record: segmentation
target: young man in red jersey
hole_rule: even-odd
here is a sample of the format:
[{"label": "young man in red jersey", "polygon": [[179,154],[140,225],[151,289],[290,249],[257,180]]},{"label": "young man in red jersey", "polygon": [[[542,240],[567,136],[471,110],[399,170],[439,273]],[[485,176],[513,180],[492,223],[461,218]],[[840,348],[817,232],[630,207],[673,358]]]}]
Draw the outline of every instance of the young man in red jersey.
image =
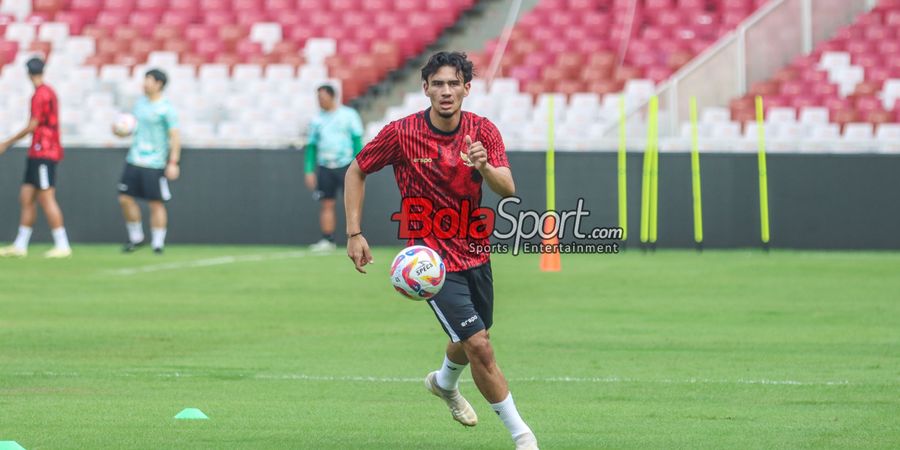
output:
[{"label": "young man in red jersey", "polygon": [[32,58],[27,63],[29,76],[35,88],[31,106],[31,119],[26,127],[7,141],[0,142],[0,155],[16,142],[31,133],[34,137],[29,151],[24,181],[20,191],[21,215],[19,231],[13,245],[0,249],[0,257],[27,257],[27,250],[36,216],[35,199],[43,210],[51,229],[55,245],[53,249],[45,253],[46,258],[68,258],[72,253],[63,223],[63,216],[55,197],[56,166],[63,158],[63,149],[60,142],[58,100],[55,92],[43,81],[44,61],[38,58]]},{"label": "young man in red jersey", "polygon": [[[461,109],[463,99],[469,94],[474,67],[462,52],[441,52],[432,56],[422,71],[424,92],[431,102],[430,108],[391,123],[384,127],[373,141],[366,145],[348,169],[345,182],[345,201],[349,256],[359,272],[365,273],[365,266],[373,261],[368,244],[362,233],[361,220],[366,176],[392,164],[402,197],[425,199],[433,203],[433,210],[449,208],[459,211],[465,201],[474,211],[481,203],[483,181],[498,195],[506,197],[514,195],[515,187],[499,131],[489,120]],[[446,402],[454,419],[466,426],[477,425],[477,417],[472,407],[459,393],[458,380],[463,369],[470,363],[475,384],[511,433],[517,449],[537,449],[537,441],[532,431],[519,415],[505,379],[495,360],[488,332],[492,324],[493,300],[493,283],[489,254],[470,252],[471,244],[486,246],[489,239],[469,236],[441,239],[429,234],[417,242],[436,250],[442,256],[448,271],[443,289],[428,302],[450,340],[441,368],[426,377],[425,383],[428,390]]]}]

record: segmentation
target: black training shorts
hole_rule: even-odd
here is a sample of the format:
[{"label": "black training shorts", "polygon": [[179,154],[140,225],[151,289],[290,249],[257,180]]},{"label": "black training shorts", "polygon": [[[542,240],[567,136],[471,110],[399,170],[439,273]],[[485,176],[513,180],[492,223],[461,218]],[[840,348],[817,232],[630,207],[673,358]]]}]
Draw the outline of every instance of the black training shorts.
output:
[{"label": "black training shorts", "polygon": [[428,302],[445,331],[453,342],[460,342],[483,330],[488,330],[492,326],[493,316],[493,282],[491,266],[489,262],[483,265],[460,272],[447,273],[444,285],[439,293],[431,298]]},{"label": "black training shorts", "polygon": [[316,199],[320,200],[325,199],[335,199],[338,191],[343,189],[345,176],[348,166],[331,169],[323,166],[319,166],[317,172],[317,186],[315,194]]},{"label": "black training shorts", "polygon": [[120,193],[136,198],[154,201],[161,201],[165,202],[171,200],[171,193],[169,188],[168,181],[164,174],[164,169],[156,169],[140,167],[129,164],[126,164],[120,181],[118,187]]},{"label": "black training shorts", "polygon": [[23,184],[29,184],[34,186],[40,190],[46,190],[55,186],[56,176],[56,171],[57,161],[42,159],[28,159],[27,162]]}]

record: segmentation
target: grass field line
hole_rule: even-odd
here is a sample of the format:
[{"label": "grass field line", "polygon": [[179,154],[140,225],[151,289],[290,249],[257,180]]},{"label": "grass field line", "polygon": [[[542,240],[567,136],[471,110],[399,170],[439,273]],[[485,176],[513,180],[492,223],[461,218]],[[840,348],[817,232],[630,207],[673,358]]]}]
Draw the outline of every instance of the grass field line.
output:
[{"label": "grass field line", "polygon": [[[656,379],[647,379],[611,376],[605,377],[585,377],[555,376],[553,377],[512,377],[507,380],[513,382],[609,384],[621,383],[670,384],[711,384],[744,385],[803,386],[833,386],[862,385],[862,383],[851,383],[845,380],[800,381],[796,380],[758,379],[731,379],[694,378],[672,379],[668,378]],[[163,378],[217,378],[267,380],[286,380],[324,382],[410,383],[421,383],[425,377],[344,376],[296,374],[218,374],[211,372],[195,372],[178,371],[174,372],[107,372],[95,374],[101,377],[109,376],[126,378],[144,376]],[[84,376],[78,372],[15,372],[4,374],[0,373],[0,377],[6,376],[19,377],[51,377],[76,378]],[[461,380],[461,382],[471,382],[471,380]]]},{"label": "grass field line", "polygon": [[285,252],[266,254],[238,255],[229,255],[218,257],[176,262],[157,264],[128,268],[116,269],[109,272],[118,275],[127,276],[145,273],[206,267],[238,263],[271,261],[285,259],[300,258],[313,255],[306,251],[293,251],[289,252]]}]

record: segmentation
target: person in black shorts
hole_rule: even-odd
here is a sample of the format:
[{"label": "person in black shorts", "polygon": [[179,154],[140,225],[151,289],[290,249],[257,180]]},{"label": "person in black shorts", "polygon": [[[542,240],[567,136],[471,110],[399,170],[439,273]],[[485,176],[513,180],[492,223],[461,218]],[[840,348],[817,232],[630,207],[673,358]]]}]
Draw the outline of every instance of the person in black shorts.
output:
[{"label": "person in black shorts", "polygon": [[72,253],[63,221],[63,215],[56,198],[56,166],[64,158],[64,150],[60,143],[59,106],[55,91],[44,82],[43,74],[45,63],[41,58],[32,58],[26,63],[29,76],[35,89],[31,104],[31,117],[27,126],[14,136],[5,141],[0,141],[0,155],[17,141],[31,133],[32,143],[28,150],[25,176],[20,191],[21,212],[19,229],[15,240],[11,246],[0,248],[0,257],[25,257],[36,218],[36,205],[40,205],[43,210],[51,229],[55,247],[44,254],[47,258],[68,258]]},{"label": "person in black shorts", "polygon": [[[137,100],[133,111],[137,124],[132,136],[132,143],[127,156],[125,168],[118,184],[119,201],[126,223],[128,239],[122,251],[129,254],[144,245],[144,234],[140,208],[135,199],[147,200],[150,210],[151,246],[156,254],[162,254],[167,233],[168,215],[165,205],[172,197],[168,182],[179,179],[181,151],[178,116],[173,104],[162,94],[168,80],[166,73],[153,68],[146,73],[143,85],[144,95]],[[112,131],[121,137],[129,136],[125,132],[114,127]]]},{"label": "person in black shorts", "polygon": [[323,85],[317,89],[318,100],[322,111],[310,124],[309,136],[305,158],[305,183],[308,189],[312,190],[314,197],[320,204],[320,212],[319,217],[322,236],[320,240],[311,246],[311,250],[319,252],[335,250],[334,233],[336,226],[336,199],[339,191],[343,191],[344,179],[347,168],[362,147],[362,122],[360,116],[354,109],[340,104],[336,98],[336,92],[331,85]]},{"label": "person in black shorts", "polygon": [[[472,64],[463,53],[440,52],[432,56],[422,70],[423,90],[432,105],[427,109],[390,123],[361,151],[347,171],[345,200],[348,239],[347,253],[358,271],[365,273],[365,266],[373,261],[371,251],[360,227],[366,176],[392,165],[401,197],[431,204],[431,221],[442,211],[453,211],[460,216],[480,207],[484,184],[501,197],[514,196],[515,185],[502,138],[496,126],[487,119],[461,109],[463,100],[468,95],[473,75]],[[466,426],[477,426],[478,418],[473,406],[460,394],[458,380],[464,369],[469,366],[475,384],[509,432],[518,450],[538,450],[537,438],[521,417],[509,389],[508,383],[498,365],[490,339],[494,308],[493,279],[489,253],[473,250],[488,247],[490,237],[459,233],[449,236],[434,232],[435,226],[422,239],[407,239],[407,246],[417,242],[439,253],[446,267],[447,275],[442,289],[427,302],[449,339],[441,367],[425,376],[425,385],[430,393],[442,399],[449,408],[453,419]],[[400,228],[400,238],[409,237],[408,230]]]}]

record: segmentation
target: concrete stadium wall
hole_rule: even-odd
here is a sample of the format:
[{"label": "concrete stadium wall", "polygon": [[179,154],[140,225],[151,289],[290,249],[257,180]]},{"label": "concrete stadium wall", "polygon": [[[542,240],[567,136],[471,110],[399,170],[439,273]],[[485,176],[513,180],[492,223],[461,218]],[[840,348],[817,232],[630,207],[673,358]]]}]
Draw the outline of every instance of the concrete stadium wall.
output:
[{"label": "concrete stadium wall", "polygon": [[[260,150],[184,150],[182,179],[172,184],[174,199],[170,204],[169,243],[212,243],[306,245],[318,239],[317,206],[303,184],[303,152]],[[900,249],[900,155],[771,154],[768,159],[771,236],[772,247],[814,249]],[[76,244],[87,242],[123,242],[126,236],[117,201],[116,185],[124,163],[124,149],[68,149],[66,159],[58,169],[58,194],[71,240]],[[760,245],[757,163],[755,154],[705,154],[701,155],[705,246],[723,248],[748,247]],[[574,209],[578,198],[585,198],[585,208],[591,212],[584,227],[617,225],[616,155],[608,153],[557,153],[557,209]],[[692,199],[689,156],[685,154],[661,154],[659,182],[659,247],[693,247]],[[374,245],[397,244],[397,225],[388,218],[399,209],[399,195],[390,169],[369,177],[363,223],[368,240]],[[25,163],[25,151],[17,148],[0,157],[0,241],[10,241],[15,234],[19,212],[17,198]],[[544,153],[510,152],[510,158],[523,208],[542,210],[545,203]],[[629,246],[638,244],[642,155],[628,154]],[[40,216],[34,241],[50,241],[46,223]],[[489,193],[483,203],[494,206],[499,198]],[[343,213],[339,214],[338,237],[343,241]]]}]

